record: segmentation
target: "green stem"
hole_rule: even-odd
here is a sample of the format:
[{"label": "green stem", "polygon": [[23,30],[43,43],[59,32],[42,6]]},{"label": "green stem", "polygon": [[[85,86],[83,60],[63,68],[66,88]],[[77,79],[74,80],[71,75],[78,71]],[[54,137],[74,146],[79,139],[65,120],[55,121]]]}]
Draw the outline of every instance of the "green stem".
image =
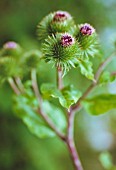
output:
[{"label": "green stem", "polygon": [[62,70],[60,66],[57,66],[57,85],[58,89],[62,89],[63,87],[62,73]]},{"label": "green stem", "polygon": [[25,90],[24,91],[24,87],[20,78],[21,77],[15,77],[15,80],[18,86],[18,87],[23,94]]},{"label": "green stem", "polygon": [[20,90],[19,90],[14,81],[12,78],[8,78],[8,81],[12,89],[16,95],[19,95],[20,94]]}]

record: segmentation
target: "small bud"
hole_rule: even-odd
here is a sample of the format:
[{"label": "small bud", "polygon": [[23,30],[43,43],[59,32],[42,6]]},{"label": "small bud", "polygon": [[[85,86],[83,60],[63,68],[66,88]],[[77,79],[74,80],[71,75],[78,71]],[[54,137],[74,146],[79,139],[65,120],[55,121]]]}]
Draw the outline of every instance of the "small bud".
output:
[{"label": "small bud", "polygon": [[75,42],[74,38],[69,34],[64,34],[63,36],[62,34],[61,40],[61,44],[63,47],[67,47],[73,45]]},{"label": "small bud", "polygon": [[3,46],[4,49],[16,49],[18,47],[17,43],[16,43],[12,41],[5,43]]},{"label": "small bud", "polygon": [[10,41],[8,42],[6,42],[3,46],[2,52],[2,56],[6,56],[15,57],[15,58],[21,55],[22,51],[22,49],[19,44],[15,43],[17,42]]},{"label": "small bud", "polygon": [[80,32],[84,35],[92,35],[95,31],[95,29],[89,24],[85,23],[85,24],[80,25]]},{"label": "small bud", "polygon": [[59,22],[69,19],[67,18],[71,18],[71,16],[68,12],[62,11],[57,11],[54,16],[53,21],[55,21]]}]

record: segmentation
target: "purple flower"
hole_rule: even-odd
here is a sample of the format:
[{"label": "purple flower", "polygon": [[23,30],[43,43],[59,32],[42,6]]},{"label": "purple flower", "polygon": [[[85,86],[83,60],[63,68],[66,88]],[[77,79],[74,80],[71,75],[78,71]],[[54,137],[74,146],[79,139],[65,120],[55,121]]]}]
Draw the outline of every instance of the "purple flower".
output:
[{"label": "purple flower", "polygon": [[74,38],[69,34],[64,34],[63,36],[62,34],[61,40],[61,44],[63,47],[67,47],[73,45],[75,42]]},{"label": "purple flower", "polygon": [[57,21],[58,22],[63,21],[69,18],[71,18],[71,16],[68,12],[62,11],[57,11],[54,16],[53,21]]},{"label": "purple flower", "polygon": [[5,43],[3,47],[5,49],[16,49],[17,47],[17,43],[16,43],[12,41]]},{"label": "purple flower", "polygon": [[84,35],[92,35],[95,31],[95,30],[90,24],[84,23],[86,24],[81,24],[80,27],[80,32]]}]

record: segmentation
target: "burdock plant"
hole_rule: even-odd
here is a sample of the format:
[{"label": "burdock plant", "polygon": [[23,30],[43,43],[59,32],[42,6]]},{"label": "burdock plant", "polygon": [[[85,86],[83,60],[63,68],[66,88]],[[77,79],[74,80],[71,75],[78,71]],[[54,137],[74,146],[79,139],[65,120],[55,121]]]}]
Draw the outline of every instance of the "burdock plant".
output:
[{"label": "burdock plant", "polygon": [[[116,75],[116,72],[110,73],[106,74],[105,69],[108,64],[113,60],[116,54],[115,51],[100,64],[95,74],[94,73],[92,65],[92,57],[98,57],[99,55],[100,47],[97,34],[95,28],[88,23],[77,25],[75,23],[72,16],[68,12],[62,11],[59,11],[48,14],[38,25],[37,28],[37,34],[38,38],[42,45],[39,50],[34,50],[26,52],[17,43],[13,42],[8,42],[4,44],[1,50],[0,55],[0,80],[2,84],[7,80],[15,94],[13,98],[14,100],[14,111],[18,117],[22,119],[31,132],[40,138],[58,136],[67,147],[71,156],[74,166],[76,170],[83,170],[83,168],[80,160],[75,146],[74,135],[74,122],[75,114],[79,112],[83,106],[90,114],[95,115],[100,115],[107,112],[112,109],[116,108],[116,95],[110,94],[101,94],[94,96],[90,98],[88,96],[94,88],[100,84],[107,83],[114,80]],[[90,85],[83,94],[80,90],[75,89],[72,84],[65,86],[63,82],[63,77],[69,72],[71,68],[76,68],[79,67],[80,73],[87,78],[91,83]],[[51,63],[56,69],[57,76],[56,77],[56,83],[57,85],[45,83],[39,87],[37,81],[38,66],[41,65],[42,59],[47,63]],[[61,107],[56,106],[49,100],[52,98],[57,98],[61,106]],[[31,75],[29,80],[24,76],[29,77],[26,75]],[[65,114],[63,113],[63,109],[67,113]]]}]

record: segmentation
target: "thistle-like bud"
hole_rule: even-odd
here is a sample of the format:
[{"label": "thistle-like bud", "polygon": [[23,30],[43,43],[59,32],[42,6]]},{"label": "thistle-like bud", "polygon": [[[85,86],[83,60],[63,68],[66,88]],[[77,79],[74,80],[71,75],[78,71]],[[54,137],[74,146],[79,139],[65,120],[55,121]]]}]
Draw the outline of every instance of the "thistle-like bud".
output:
[{"label": "thistle-like bud", "polygon": [[45,57],[44,57],[46,62],[54,63],[57,66],[63,67],[62,68],[64,72],[69,70],[72,67],[70,66],[75,67],[75,62],[76,64],[77,57],[79,54],[79,50],[78,44],[73,36],[68,33],[63,33],[65,34],[56,34],[56,36],[48,37],[48,39],[46,39],[44,44],[43,47],[43,51],[45,55]]},{"label": "thistle-like bud", "polygon": [[20,46],[15,42],[11,41],[7,42],[3,45],[3,47],[1,55],[4,56],[8,56],[17,58],[22,52],[22,50]]},{"label": "thistle-like bud", "polygon": [[93,57],[98,51],[98,41],[96,32],[94,28],[89,24],[86,23],[84,24],[79,25],[79,29],[77,34],[76,37],[77,41],[79,42],[82,54],[83,57],[87,57],[91,56]]},{"label": "thistle-like bud", "polygon": [[38,68],[37,67],[41,59],[42,53],[40,51],[36,50],[31,50],[33,51],[30,51],[24,54],[21,61],[21,66],[25,69],[25,73],[27,70],[27,72],[34,68]]},{"label": "thistle-like bud", "polygon": [[40,40],[44,40],[49,36],[55,35],[57,33],[61,33],[68,32],[72,34],[73,34],[74,30],[72,29],[75,28],[75,25],[72,17],[68,12],[64,11],[56,11],[58,12],[51,13],[44,18],[40,23],[38,26],[37,33]]}]

